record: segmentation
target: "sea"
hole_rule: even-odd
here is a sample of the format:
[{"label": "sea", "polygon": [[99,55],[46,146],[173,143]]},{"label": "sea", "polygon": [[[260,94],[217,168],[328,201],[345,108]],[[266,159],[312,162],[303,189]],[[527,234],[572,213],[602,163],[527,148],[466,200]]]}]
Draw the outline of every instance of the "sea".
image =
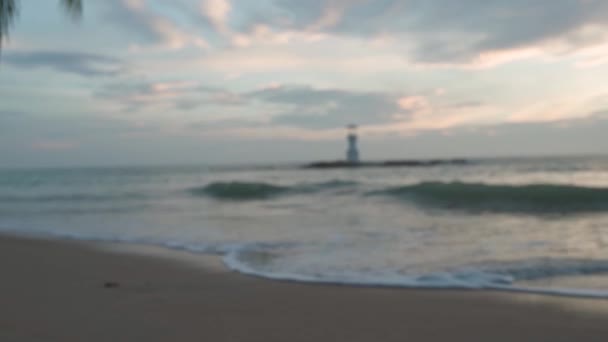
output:
[{"label": "sea", "polygon": [[608,157],[548,157],[528,158],[472,159],[466,164],[417,167],[385,167],[326,169],[308,169],[298,165],[113,167],[94,168],[0,169],[0,233],[39,237],[155,246],[201,254],[220,255],[229,269],[253,276],[288,281],[359,286],[513,291],[565,296],[608,298]]}]

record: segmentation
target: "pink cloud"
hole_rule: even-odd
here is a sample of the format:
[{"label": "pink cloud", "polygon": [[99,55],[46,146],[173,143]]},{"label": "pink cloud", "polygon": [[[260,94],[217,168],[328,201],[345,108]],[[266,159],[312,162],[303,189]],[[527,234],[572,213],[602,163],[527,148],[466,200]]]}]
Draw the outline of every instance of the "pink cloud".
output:
[{"label": "pink cloud", "polygon": [[[489,69],[502,65],[519,61],[532,60],[539,62],[552,62],[562,59],[575,58],[575,66],[583,68],[601,65],[608,63],[608,28],[595,25],[585,25],[567,35],[513,48],[482,51],[463,62],[456,61],[452,62],[424,63],[412,61],[408,63],[420,69],[430,69],[437,68],[474,70]],[[476,44],[474,39],[467,44]],[[462,44],[466,46],[467,42]]]},{"label": "pink cloud", "polygon": [[225,72],[237,72],[237,73],[299,70],[318,71],[333,71],[337,70],[354,73],[375,73],[384,71],[407,70],[407,63],[397,54],[382,54],[363,56],[355,54],[355,47],[350,47],[344,51],[334,50],[334,55],[320,55],[316,53],[321,47],[312,44],[309,49],[301,50],[304,45],[298,46],[295,42],[287,46],[262,46],[253,44],[246,48],[221,51],[207,56],[198,62],[204,67]]},{"label": "pink cloud", "polygon": [[536,58],[545,61],[552,59],[541,47],[528,47],[524,48],[502,50],[488,51],[480,53],[470,61],[464,62],[444,62],[432,63],[416,62],[411,60],[406,64],[410,67],[421,70],[432,69],[453,69],[476,70],[480,70],[491,69],[498,66],[514,62]]},{"label": "pink cloud", "polygon": [[434,95],[437,96],[442,96],[446,94],[446,90],[443,88],[438,88],[434,90]]},{"label": "pink cloud", "polygon": [[201,10],[203,14],[209,19],[217,31],[226,34],[230,34],[230,30],[227,24],[227,19],[230,12],[232,8],[231,4],[229,0],[204,0],[201,4]]},{"label": "pink cloud", "polygon": [[[203,49],[210,48],[208,42],[199,34],[187,32],[166,17],[152,12],[147,6],[144,0],[123,0],[125,7],[135,15],[142,19],[150,29],[158,35],[162,41],[160,45],[152,46],[153,49],[163,49],[176,50],[191,47]],[[148,49],[151,47],[134,44],[130,48],[130,52],[140,52]]]},{"label": "pink cloud", "polygon": [[221,130],[206,131],[200,134],[201,137],[219,139],[226,139],[230,140],[235,138],[239,138],[259,140],[280,139],[290,139],[306,141],[331,140],[344,135],[344,129],[324,130],[314,130],[299,128],[280,126],[267,126],[269,127],[257,128],[239,128],[239,127]]},{"label": "pink cloud", "polygon": [[330,28],[338,24],[342,18],[348,6],[351,1],[347,0],[330,0],[327,7],[324,8],[323,12],[319,18],[312,25],[308,27],[308,30],[313,31],[318,31]]},{"label": "pink cloud", "polygon": [[154,21],[153,25],[159,34],[163,37],[166,47],[170,49],[181,49],[190,46],[201,48],[208,48],[209,44],[204,39],[199,36],[187,33],[181,30],[169,21],[160,18]]},{"label": "pink cloud", "polygon": [[575,57],[576,59],[575,66],[579,68],[590,68],[608,64],[608,43],[586,48],[579,52]]},{"label": "pink cloud", "polygon": [[403,97],[398,100],[398,104],[400,108],[408,111],[412,111],[416,112],[425,110],[429,109],[430,105],[426,97],[420,96],[409,96],[407,97]]},{"label": "pink cloud", "polygon": [[195,81],[171,81],[169,82],[159,82],[153,83],[150,87],[155,94],[169,93],[172,91],[179,91],[190,90],[195,88],[199,86],[199,83]]},{"label": "pink cloud", "polygon": [[552,122],[556,122],[569,119],[582,118],[589,116],[592,112],[585,108],[586,101],[575,98],[567,98],[559,100],[555,100],[545,103],[538,103],[529,105],[524,109],[517,111],[506,119],[507,122],[516,123],[529,123]]}]

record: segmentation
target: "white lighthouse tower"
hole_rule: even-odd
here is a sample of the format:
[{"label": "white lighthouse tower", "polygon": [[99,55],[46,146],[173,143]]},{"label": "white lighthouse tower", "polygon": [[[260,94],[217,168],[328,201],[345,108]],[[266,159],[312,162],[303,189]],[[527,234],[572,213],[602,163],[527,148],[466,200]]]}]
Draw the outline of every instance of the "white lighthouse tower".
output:
[{"label": "white lighthouse tower", "polygon": [[347,126],[348,132],[347,137],[348,145],[347,154],[346,152],[347,161],[352,164],[358,164],[360,161],[359,157],[359,153],[357,145],[358,138],[357,133],[357,125],[352,124]]}]

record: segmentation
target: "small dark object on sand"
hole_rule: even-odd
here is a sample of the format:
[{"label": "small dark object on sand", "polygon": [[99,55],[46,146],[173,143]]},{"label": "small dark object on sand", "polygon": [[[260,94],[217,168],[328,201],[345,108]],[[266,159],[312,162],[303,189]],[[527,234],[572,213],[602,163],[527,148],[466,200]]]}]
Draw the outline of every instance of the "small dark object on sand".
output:
[{"label": "small dark object on sand", "polygon": [[111,288],[117,288],[121,285],[117,282],[105,282],[104,284],[104,288],[110,289]]}]

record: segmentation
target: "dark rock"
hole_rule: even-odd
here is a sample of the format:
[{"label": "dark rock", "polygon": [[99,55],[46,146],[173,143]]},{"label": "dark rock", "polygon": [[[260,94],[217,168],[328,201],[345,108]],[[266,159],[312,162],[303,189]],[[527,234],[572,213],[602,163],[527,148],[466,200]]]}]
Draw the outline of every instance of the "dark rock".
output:
[{"label": "dark rock", "polygon": [[346,168],[384,167],[427,167],[443,165],[466,165],[471,163],[471,161],[464,159],[434,159],[430,160],[391,160],[375,162],[367,162],[353,163],[346,161],[327,161],[315,162],[305,165],[304,168],[311,169],[323,169]]}]

